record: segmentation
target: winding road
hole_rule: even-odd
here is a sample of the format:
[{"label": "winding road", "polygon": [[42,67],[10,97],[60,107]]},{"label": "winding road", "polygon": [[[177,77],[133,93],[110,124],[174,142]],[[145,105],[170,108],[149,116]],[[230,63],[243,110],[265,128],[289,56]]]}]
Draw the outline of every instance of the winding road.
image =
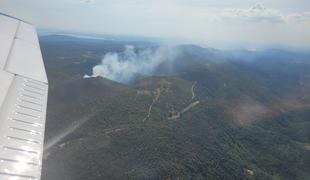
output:
[{"label": "winding road", "polygon": [[193,84],[191,89],[192,95],[191,101],[192,99],[193,101],[195,97],[195,93],[194,89],[195,91],[195,87],[197,83],[198,82],[194,82],[194,84]]},{"label": "winding road", "polygon": [[[191,87],[191,95],[192,93],[191,99],[191,103],[188,105],[183,109],[179,112],[176,112],[176,114],[171,116],[172,117],[168,117],[169,120],[174,120],[180,118],[182,114],[183,114],[187,112],[199,104],[200,102],[199,100],[193,101],[196,97],[195,90],[197,83],[198,82],[194,82],[192,86]],[[161,89],[159,88],[158,87],[154,93],[155,95],[151,104],[148,109],[148,113],[146,117],[142,120],[143,122],[149,119],[150,118],[153,106],[158,100],[161,94]]]},{"label": "winding road", "polygon": [[157,102],[161,94],[161,89],[159,88],[157,88],[155,92],[155,97],[154,97],[152,102],[150,106],[149,107],[147,116],[142,120],[143,122],[149,119],[150,117],[153,105]]},{"label": "winding road", "polygon": [[[172,116],[173,117],[168,117],[169,120],[174,120],[180,118],[182,114],[186,113],[187,112],[193,108],[201,102],[198,100],[193,102],[192,102],[187,106],[179,112],[175,113],[177,114]],[[191,96],[191,101],[193,101],[196,97],[195,90],[197,83],[198,82],[194,82],[191,88],[192,98]]]}]

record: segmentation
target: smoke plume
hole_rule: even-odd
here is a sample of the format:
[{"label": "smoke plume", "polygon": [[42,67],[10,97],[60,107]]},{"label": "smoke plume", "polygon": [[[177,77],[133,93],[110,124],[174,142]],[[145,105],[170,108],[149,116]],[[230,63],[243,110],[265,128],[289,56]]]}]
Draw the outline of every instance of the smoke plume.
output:
[{"label": "smoke plume", "polygon": [[126,45],[124,51],[120,53],[111,52],[106,54],[102,60],[101,63],[93,67],[92,74],[91,76],[87,75],[84,75],[84,78],[98,77],[99,76],[123,83],[127,83],[131,81],[135,76],[139,74],[150,75],[154,72],[159,65],[165,61],[173,61],[178,56],[179,52],[176,47],[161,47],[154,49],[148,48],[141,50],[136,50],[134,46],[130,45]]}]

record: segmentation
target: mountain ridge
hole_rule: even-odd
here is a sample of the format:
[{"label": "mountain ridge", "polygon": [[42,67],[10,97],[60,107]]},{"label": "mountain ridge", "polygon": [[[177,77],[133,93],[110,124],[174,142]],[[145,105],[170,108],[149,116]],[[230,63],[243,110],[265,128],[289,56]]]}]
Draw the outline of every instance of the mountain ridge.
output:
[{"label": "mountain ridge", "polygon": [[[295,64],[290,61],[281,61],[281,66],[275,61],[258,61],[228,60],[225,54],[218,59],[214,56],[207,55],[203,48],[198,48],[194,51],[183,51],[182,56],[175,61],[176,65],[173,69],[157,69],[153,75],[140,75],[130,84],[121,84],[101,77],[85,79],[80,78],[112,47],[98,47],[91,41],[78,45],[62,44],[61,48],[56,44],[43,41],[41,45],[51,86],[49,97],[46,130],[46,143],[55,142],[44,153],[42,180],[57,179],[93,180],[100,179],[307,179],[310,175],[308,171],[310,136],[309,132],[310,102],[310,66],[304,61]],[[113,45],[114,51],[121,51],[126,44]],[[194,107],[184,111],[189,104],[199,101]],[[165,61],[159,68],[166,66]],[[75,50],[72,55],[69,50]],[[196,48],[192,45],[189,49]]]}]

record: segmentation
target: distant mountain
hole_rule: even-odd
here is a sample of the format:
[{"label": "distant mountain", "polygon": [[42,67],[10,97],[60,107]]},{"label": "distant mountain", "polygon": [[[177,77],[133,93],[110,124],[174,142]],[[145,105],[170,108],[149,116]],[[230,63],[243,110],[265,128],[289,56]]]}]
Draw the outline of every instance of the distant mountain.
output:
[{"label": "distant mountain", "polygon": [[[299,179],[309,179],[310,144],[310,58],[304,55],[272,50],[263,52],[241,51],[225,51],[190,45],[177,46],[181,53],[177,59],[160,64],[153,75],[141,75],[131,84],[121,84],[101,77],[82,79],[83,75],[90,72],[92,67],[97,64],[105,53],[110,51],[121,52],[127,43],[113,43],[96,40],[80,40],[64,37],[50,36],[40,40],[50,84],[42,180],[64,179],[72,180],[131,179]],[[139,42],[138,49],[157,47],[152,44]]]}]

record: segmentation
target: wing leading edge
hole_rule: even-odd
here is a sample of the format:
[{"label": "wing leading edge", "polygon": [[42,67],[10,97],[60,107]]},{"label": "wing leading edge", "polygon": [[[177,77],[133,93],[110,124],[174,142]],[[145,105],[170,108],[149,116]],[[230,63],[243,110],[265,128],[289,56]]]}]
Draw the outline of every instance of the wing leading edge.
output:
[{"label": "wing leading edge", "polygon": [[36,31],[32,25],[15,18],[0,14],[0,180],[39,180],[41,175],[42,160],[44,137],[46,109],[48,92],[48,83]]}]

